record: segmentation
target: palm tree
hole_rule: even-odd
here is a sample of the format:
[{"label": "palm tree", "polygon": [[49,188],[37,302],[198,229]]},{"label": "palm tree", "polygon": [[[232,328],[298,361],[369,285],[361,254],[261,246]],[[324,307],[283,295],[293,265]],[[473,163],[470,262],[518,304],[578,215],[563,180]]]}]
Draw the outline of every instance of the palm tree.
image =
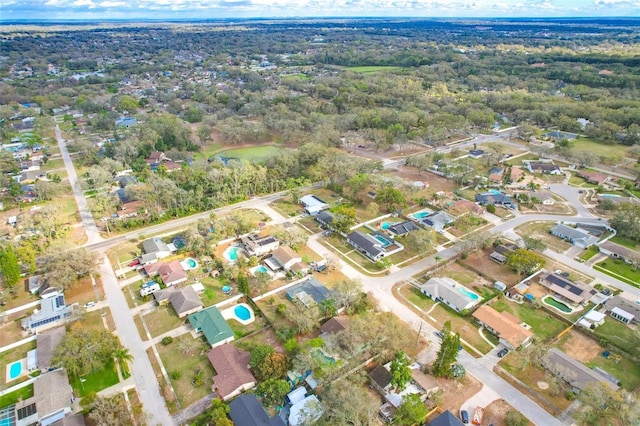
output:
[{"label": "palm tree", "polygon": [[437,272],[439,265],[439,263],[442,259],[442,257],[438,255],[437,255],[433,257],[435,258],[434,259],[436,263],[435,273],[436,272]]},{"label": "palm tree", "polygon": [[127,374],[129,374],[129,368],[127,362],[133,361],[134,357],[130,352],[128,348],[120,347],[113,352],[113,357],[120,366],[121,370]]}]

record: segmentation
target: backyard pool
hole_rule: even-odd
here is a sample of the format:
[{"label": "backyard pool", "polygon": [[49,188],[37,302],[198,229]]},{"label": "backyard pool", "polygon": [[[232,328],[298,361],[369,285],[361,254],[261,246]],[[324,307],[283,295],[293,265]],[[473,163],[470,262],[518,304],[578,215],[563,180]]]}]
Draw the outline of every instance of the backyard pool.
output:
[{"label": "backyard pool", "polygon": [[335,364],[336,360],[332,357],[326,354],[323,350],[319,348],[314,348],[310,353],[311,356],[322,364]]},{"label": "backyard pool", "polygon": [[381,225],[381,229],[386,230],[392,225],[388,222],[383,222]]},{"label": "backyard pool", "polygon": [[555,308],[565,313],[571,313],[573,310],[565,304],[557,300],[551,296],[546,297],[541,300],[546,304]]},{"label": "backyard pool", "polygon": [[259,265],[251,269],[251,273],[255,276],[258,273],[262,273],[269,274],[269,270],[263,265]]},{"label": "backyard pool", "polygon": [[245,303],[241,303],[231,308],[225,309],[222,313],[223,318],[228,319],[232,319],[237,321],[241,324],[246,325],[252,323],[255,319],[253,311],[251,307]]},{"label": "backyard pool", "polygon": [[22,360],[11,363],[8,367],[8,381],[17,379],[17,378],[21,376],[22,372]]},{"label": "backyard pool", "polygon": [[617,194],[599,194],[600,197],[611,198],[618,198],[621,196]]},{"label": "backyard pool", "polygon": [[460,286],[458,287],[457,288],[458,292],[462,293],[462,294],[471,299],[475,301],[480,299],[480,296],[477,294],[469,290],[466,287]]},{"label": "backyard pool", "polygon": [[191,258],[187,258],[181,262],[183,269],[188,270],[192,270],[197,268],[198,267],[198,263],[195,259]]},{"label": "backyard pool", "polygon": [[386,247],[392,244],[392,242],[380,235],[374,235],[374,238],[381,243],[383,247]]},{"label": "backyard pool", "polygon": [[232,262],[234,262],[238,259],[239,253],[241,250],[241,248],[236,246],[231,246],[224,251],[223,256],[226,259]]},{"label": "backyard pool", "polygon": [[431,214],[431,212],[427,210],[423,210],[412,214],[411,216],[415,219],[419,219],[417,220],[423,219]]}]

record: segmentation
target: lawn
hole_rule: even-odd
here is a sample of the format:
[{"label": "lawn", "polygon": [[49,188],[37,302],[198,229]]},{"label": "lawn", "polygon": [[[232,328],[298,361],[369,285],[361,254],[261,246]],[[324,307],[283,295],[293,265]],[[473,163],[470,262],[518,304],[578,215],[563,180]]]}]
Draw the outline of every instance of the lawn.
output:
[{"label": "lawn", "polygon": [[623,388],[630,392],[634,391],[640,384],[640,365],[623,356],[618,357],[612,356],[605,358],[601,356],[598,356],[590,361],[585,363],[589,368],[599,367],[617,378]]},{"label": "lawn", "polygon": [[260,161],[272,156],[281,155],[286,155],[285,153],[290,150],[282,147],[271,145],[265,145],[263,146],[258,146],[225,150],[217,153],[214,155],[229,158],[236,158],[241,160],[254,161]]},{"label": "lawn", "polygon": [[521,305],[507,300],[503,298],[494,302],[491,306],[495,309],[500,312],[506,311],[514,315],[524,322],[527,323],[538,338],[543,341],[547,341],[556,336],[567,327],[567,324],[549,314],[543,309],[537,309],[530,304],[526,303]]},{"label": "lawn", "polygon": [[571,244],[561,239],[550,234],[550,230],[557,224],[552,222],[539,222],[531,222],[520,226],[516,228],[516,232],[523,237],[530,237],[540,239],[549,249],[560,252],[564,252],[571,247]]},{"label": "lawn", "polygon": [[394,71],[401,70],[403,67],[393,66],[356,66],[354,67],[347,67],[346,69],[349,71],[366,74],[376,73],[386,71]]},{"label": "lawn", "polygon": [[634,269],[633,267],[622,260],[618,259],[608,259],[593,266],[595,269],[605,273],[636,287],[640,287],[640,269]]},{"label": "lawn", "polygon": [[[206,354],[208,346],[202,339],[194,339],[190,334],[186,334],[174,339],[172,343],[166,346],[158,344],[157,348],[163,363],[169,375],[173,387],[176,392],[181,406],[186,407],[211,393],[211,387],[214,371],[210,363]],[[204,377],[200,386],[195,386],[191,383],[198,369],[204,371]]]},{"label": "lawn", "polygon": [[581,260],[586,261],[590,259],[600,252],[598,247],[594,245],[585,250],[580,256]]},{"label": "lawn", "polygon": [[145,314],[143,319],[152,336],[155,337],[174,329],[183,324],[185,320],[178,317],[173,308],[169,305],[164,305],[147,314]]},{"label": "lawn", "polygon": [[610,342],[618,348],[625,351],[629,354],[636,357],[640,357],[640,336],[638,336],[634,330],[622,323],[611,318],[607,318],[604,323],[594,330],[594,335],[598,337],[601,340],[606,340]]},{"label": "lawn", "polygon": [[618,235],[615,236],[611,238],[610,237],[610,241],[620,245],[634,250],[638,249],[638,245],[640,245],[635,240]]},{"label": "lawn", "polygon": [[20,400],[26,400],[34,395],[33,384],[30,384],[13,392],[0,396],[0,408],[3,408],[15,404]]},{"label": "lawn", "polygon": [[599,156],[608,157],[617,156],[621,158],[626,157],[628,150],[627,146],[620,144],[607,144],[599,143],[590,138],[583,137],[579,137],[572,143],[572,147],[571,151],[575,153],[582,152],[588,152]]},{"label": "lawn", "polygon": [[81,397],[93,392],[98,392],[116,384],[119,382],[118,375],[115,367],[115,363],[112,361],[107,364],[103,370],[96,371],[81,377],[70,377],[70,383],[76,393]]}]

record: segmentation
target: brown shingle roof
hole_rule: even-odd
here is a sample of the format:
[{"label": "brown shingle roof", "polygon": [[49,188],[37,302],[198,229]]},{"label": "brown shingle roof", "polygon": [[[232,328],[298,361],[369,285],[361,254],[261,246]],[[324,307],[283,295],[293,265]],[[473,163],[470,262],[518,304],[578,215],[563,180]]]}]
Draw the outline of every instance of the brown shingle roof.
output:
[{"label": "brown shingle roof", "polygon": [[504,315],[489,306],[482,305],[473,313],[473,317],[482,323],[494,330],[500,338],[510,343],[513,347],[518,348],[534,335],[532,332],[519,325],[517,322],[513,321],[514,317],[510,315]]},{"label": "brown shingle roof", "polygon": [[325,322],[321,327],[321,332],[324,333],[335,334],[346,329],[348,326],[350,320],[348,316],[344,315],[340,315],[332,318]]},{"label": "brown shingle roof", "polygon": [[66,333],[66,327],[58,327],[41,333],[37,334],[37,350],[38,368],[43,369],[48,369],[51,365],[51,360],[53,357],[53,352],[60,342]]},{"label": "brown shingle roof", "polygon": [[233,344],[227,343],[214,348],[208,353],[208,357],[217,374],[213,378],[215,390],[223,400],[244,386],[255,384],[256,380],[249,370],[248,365],[250,354],[249,352],[238,350]]}]

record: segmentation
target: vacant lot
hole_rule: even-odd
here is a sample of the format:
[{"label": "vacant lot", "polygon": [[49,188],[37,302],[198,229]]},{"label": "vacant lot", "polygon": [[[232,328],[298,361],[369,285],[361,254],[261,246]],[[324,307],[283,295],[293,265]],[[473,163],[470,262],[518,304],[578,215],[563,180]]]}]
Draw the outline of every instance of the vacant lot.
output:
[{"label": "vacant lot", "polygon": [[282,147],[271,145],[262,145],[258,146],[249,147],[232,149],[221,151],[216,154],[218,156],[250,161],[259,161],[277,155],[286,155],[283,150],[286,152],[290,150]]},{"label": "vacant lot", "polygon": [[468,265],[476,270],[480,271],[494,281],[500,281],[508,285],[514,284],[520,281],[522,277],[518,275],[507,266],[499,264],[488,257],[492,253],[492,249],[486,249],[470,255],[465,259],[457,261],[463,265]]},{"label": "vacant lot", "polygon": [[143,319],[153,338],[178,327],[184,323],[185,319],[179,318],[172,307],[168,305],[158,307],[151,312],[145,314]]},{"label": "vacant lot", "polygon": [[550,234],[550,230],[557,224],[553,222],[530,222],[516,228],[516,232],[523,237],[530,237],[539,239],[550,249],[559,252],[563,252],[570,248],[571,244],[561,239]]},{"label": "vacant lot", "polygon": [[442,403],[440,408],[443,410],[449,410],[454,413],[458,413],[463,403],[481,390],[482,384],[476,379],[468,375],[465,376],[465,377],[459,380],[437,379],[440,389],[443,390]]},{"label": "vacant lot", "polygon": [[[483,423],[489,424],[493,424],[495,426],[507,426],[504,420],[506,414],[510,411],[515,410],[512,406],[505,401],[501,399],[494,401],[486,407],[484,412]],[[528,426],[534,426],[533,423],[529,422]]]}]

